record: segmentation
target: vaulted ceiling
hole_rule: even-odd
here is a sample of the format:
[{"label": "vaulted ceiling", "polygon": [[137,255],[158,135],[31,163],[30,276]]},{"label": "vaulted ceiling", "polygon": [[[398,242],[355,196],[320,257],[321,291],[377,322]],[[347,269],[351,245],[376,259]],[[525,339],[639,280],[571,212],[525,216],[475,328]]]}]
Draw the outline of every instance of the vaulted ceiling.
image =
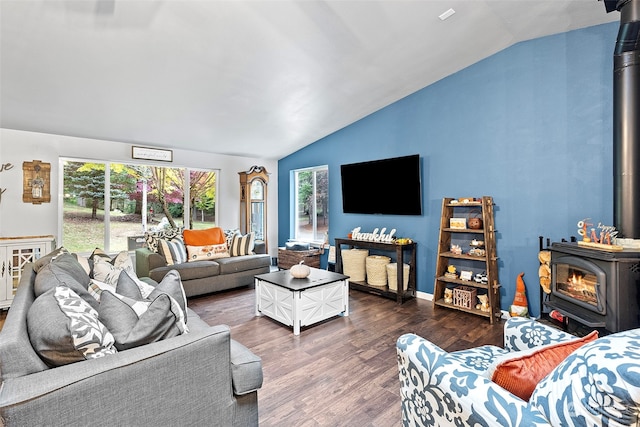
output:
[{"label": "vaulted ceiling", "polygon": [[[202,0],[0,0],[0,127],[164,147],[279,159],[412,93],[520,41],[618,20],[619,12],[607,14],[601,1],[589,0]],[[456,12],[444,21],[438,17],[451,8]]]}]

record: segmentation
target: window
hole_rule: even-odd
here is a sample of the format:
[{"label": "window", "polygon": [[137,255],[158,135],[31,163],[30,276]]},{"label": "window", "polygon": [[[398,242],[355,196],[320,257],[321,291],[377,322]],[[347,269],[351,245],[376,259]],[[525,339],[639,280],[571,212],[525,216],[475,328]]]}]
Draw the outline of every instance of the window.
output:
[{"label": "window", "polygon": [[254,234],[256,240],[261,241],[265,241],[265,214],[264,210],[265,202],[265,193],[264,189],[265,185],[260,179],[256,179],[251,184],[250,196],[251,210],[251,230]]},{"label": "window", "polygon": [[187,222],[186,228],[206,228],[215,226],[216,220],[217,171],[134,164],[83,161],[72,159],[60,159],[62,173],[64,191],[61,216],[62,240],[65,247],[72,252],[87,253],[98,247],[108,252],[116,252],[132,249],[135,242],[145,231],[167,227],[178,227]]},{"label": "window", "polygon": [[303,241],[322,243],[328,235],[329,224],[328,207],[328,166],[318,167],[298,170],[294,171],[295,187],[295,200],[297,201],[294,214],[295,222],[295,239]]}]

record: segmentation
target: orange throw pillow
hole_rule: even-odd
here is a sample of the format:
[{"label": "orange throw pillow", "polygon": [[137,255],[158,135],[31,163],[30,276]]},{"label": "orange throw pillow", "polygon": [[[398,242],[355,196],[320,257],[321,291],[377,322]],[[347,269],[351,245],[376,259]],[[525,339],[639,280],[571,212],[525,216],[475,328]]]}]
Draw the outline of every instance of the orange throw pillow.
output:
[{"label": "orange throw pillow", "polygon": [[221,227],[214,227],[209,229],[199,230],[191,230],[185,229],[183,232],[183,237],[185,245],[194,246],[201,246],[214,245],[226,243],[226,236]]},{"label": "orange throw pillow", "polygon": [[570,354],[583,345],[598,338],[598,331],[593,331],[589,334],[578,339],[545,346],[538,348],[505,355],[494,362],[487,372],[487,376],[494,382],[523,400],[528,401],[538,383],[546,376]]}]

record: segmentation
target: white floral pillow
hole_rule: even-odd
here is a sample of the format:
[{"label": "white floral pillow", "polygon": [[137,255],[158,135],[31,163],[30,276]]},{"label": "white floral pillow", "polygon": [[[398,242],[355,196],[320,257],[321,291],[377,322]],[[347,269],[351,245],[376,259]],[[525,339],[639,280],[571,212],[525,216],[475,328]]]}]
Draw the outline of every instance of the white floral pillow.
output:
[{"label": "white floral pillow", "polygon": [[121,272],[124,271],[137,282],[140,287],[145,286],[144,282],[140,281],[136,275],[132,260],[127,251],[122,251],[116,255],[113,259],[103,256],[97,256],[93,258],[93,279],[103,283],[106,283],[114,287],[117,286],[118,280]]},{"label": "white floral pillow", "polygon": [[619,426],[638,425],[640,410],[640,328],[603,337],[581,347],[569,356],[538,384],[531,397],[530,403],[543,413],[552,425]]}]

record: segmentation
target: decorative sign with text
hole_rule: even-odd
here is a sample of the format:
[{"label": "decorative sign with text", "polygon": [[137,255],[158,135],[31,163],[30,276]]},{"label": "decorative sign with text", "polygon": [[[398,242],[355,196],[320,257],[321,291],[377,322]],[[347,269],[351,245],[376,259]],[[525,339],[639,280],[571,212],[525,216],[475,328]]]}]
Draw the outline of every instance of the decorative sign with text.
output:
[{"label": "decorative sign with text", "polygon": [[[14,168],[14,166],[10,163],[3,163],[5,164],[0,164],[0,173],[8,171]],[[0,187],[0,204],[2,200],[2,195],[4,194],[7,189],[8,188],[4,188]]]},{"label": "decorative sign with text", "polygon": [[383,227],[379,233],[379,228],[375,228],[372,233],[360,233],[361,227],[357,227],[351,231],[351,238],[355,240],[371,241],[385,243],[392,243],[394,239],[394,235],[397,229],[393,229],[387,234],[385,233],[387,229]]},{"label": "decorative sign with text", "polygon": [[132,158],[137,159],[152,160],[156,161],[173,162],[173,154],[172,150],[151,148],[135,146],[132,146]]}]

